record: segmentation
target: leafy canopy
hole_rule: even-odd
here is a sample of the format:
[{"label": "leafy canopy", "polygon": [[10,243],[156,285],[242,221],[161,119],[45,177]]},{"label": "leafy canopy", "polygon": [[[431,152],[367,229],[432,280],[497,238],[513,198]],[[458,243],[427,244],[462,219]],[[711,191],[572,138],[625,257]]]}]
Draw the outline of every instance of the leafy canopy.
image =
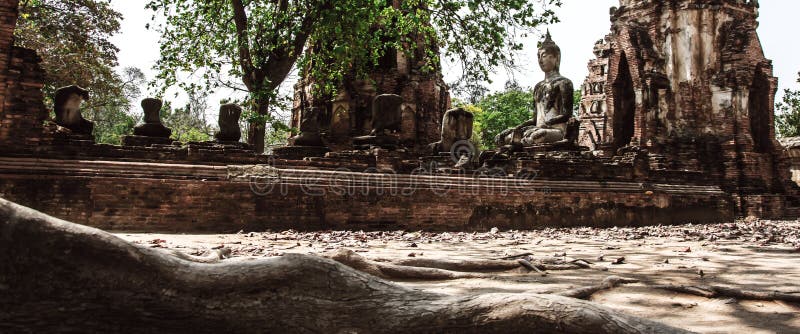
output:
[{"label": "leafy canopy", "polygon": [[496,135],[505,130],[519,125],[526,121],[535,117],[534,112],[534,99],[532,91],[521,87],[514,82],[506,83],[505,91],[490,94],[478,101],[476,105],[467,108],[467,110],[473,112],[474,116],[474,124],[473,131],[477,142],[481,149],[487,149],[494,146],[494,139]]},{"label": "leafy canopy", "polygon": [[126,68],[120,73],[116,72],[118,49],[108,39],[120,30],[121,13],[114,10],[106,0],[20,0],[19,5],[20,15],[15,33],[15,42],[17,46],[33,49],[42,57],[42,66],[45,70],[44,91],[46,105],[52,105],[52,98],[57,88],[74,84],[87,88],[91,94],[91,99],[84,107],[84,115],[95,123],[95,136],[98,141],[104,143],[119,143],[120,136],[131,132],[137,118],[127,113],[133,100],[141,94],[139,87],[144,83],[144,76],[140,70],[133,68]]},{"label": "leafy canopy", "polygon": [[172,103],[168,101],[164,101],[160,114],[163,124],[172,130],[171,138],[183,142],[195,142],[213,140],[212,135],[215,130],[206,119],[205,113],[208,108],[207,101],[205,97],[194,94],[189,94],[188,102],[183,108],[172,108]]},{"label": "leafy canopy", "polygon": [[[309,76],[314,78],[329,90],[335,89],[342,78],[353,73],[363,76],[390,47],[415,54],[428,70],[436,70],[439,62],[438,46],[443,46],[444,56],[461,63],[465,75],[485,80],[495,66],[514,66],[513,51],[523,48],[517,39],[536,26],[558,20],[551,8],[560,4],[560,0],[493,0],[489,1],[467,0],[405,0],[396,8],[391,5],[392,1],[377,0],[150,0],[146,6],[165,18],[158,28],[162,36],[161,57],[157,64],[159,86],[163,88],[178,85],[188,90],[212,90],[225,87],[247,93],[249,101],[263,102],[275,97],[275,90],[286,78],[296,64]],[[429,46],[421,51],[411,46],[420,41]],[[188,79],[181,81],[182,73],[189,73]],[[306,46],[312,46],[313,52],[304,52]],[[255,103],[254,108],[263,108],[262,103]]]}]

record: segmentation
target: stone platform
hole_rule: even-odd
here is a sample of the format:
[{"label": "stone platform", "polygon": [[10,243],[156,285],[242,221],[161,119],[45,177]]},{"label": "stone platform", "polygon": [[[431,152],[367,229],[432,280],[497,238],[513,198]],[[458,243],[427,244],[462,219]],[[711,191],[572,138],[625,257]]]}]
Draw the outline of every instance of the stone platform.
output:
[{"label": "stone platform", "polygon": [[489,177],[425,175],[406,175],[283,168],[260,165],[227,166],[10,158],[0,158],[0,197],[34,208],[63,219],[108,230],[147,232],[205,232],[224,233],[275,229],[322,230],[332,229],[461,231],[482,230],[492,227],[522,229],[568,226],[636,226],[662,224],[723,222],[734,219],[734,199],[716,186],[705,186],[624,182],[530,180],[507,177]]}]

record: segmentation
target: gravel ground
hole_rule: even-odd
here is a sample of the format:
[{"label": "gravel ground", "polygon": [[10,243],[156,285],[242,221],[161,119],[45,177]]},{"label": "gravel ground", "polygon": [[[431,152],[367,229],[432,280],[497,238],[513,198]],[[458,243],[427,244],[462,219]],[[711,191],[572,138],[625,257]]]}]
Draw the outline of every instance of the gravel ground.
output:
[{"label": "gravel ground", "polygon": [[526,292],[547,293],[596,284],[609,275],[637,278],[642,282],[594,294],[591,300],[627,313],[650,318],[676,326],[704,333],[800,333],[800,305],[769,301],[741,301],[728,298],[710,299],[653,289],[647,286],[659,284],[698,285],[718,285],[750,290],[800,293],[800,221],[741,220],[733,223],[705,225],[662,226],[606,229],[584,228],[547,229],[528,231],[501,231],[494,229],[482,233],[398,231],[367,232],[353,231],[300,232],[294,231],[250,232],[222,235],[148,234],[117,234],[122,238],[142,245],[176,250],[195,255],[205,255],[214,249],[229,248],[233,257],[269,257],[292,253],[330,255],[342,248],[350,249],[370,259],[398,259],[412,257],[443,259],[496,259],[519,254],[529,253],[537,257],[550,257],[588,260],[609,270],[586,269],[549,272],[546,277],[520,269],[494,274],[488,278],[439,281],[403,281],[398,283],[415,288],[453,294],[498,292],[513,293]]}]

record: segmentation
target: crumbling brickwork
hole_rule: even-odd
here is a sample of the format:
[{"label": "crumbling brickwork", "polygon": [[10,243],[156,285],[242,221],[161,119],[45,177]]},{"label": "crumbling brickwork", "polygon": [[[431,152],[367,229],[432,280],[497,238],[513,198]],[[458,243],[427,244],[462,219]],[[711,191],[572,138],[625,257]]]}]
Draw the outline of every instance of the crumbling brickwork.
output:
[{"label": "crumbling brickwork", "polygon": [[33,149],[43,140],[43,124],[47,117],[47,111],[43,104],[42,88],[43,84],[43,70],[40,66],[41,59],[33,50],[15,47],[13,32],[16,25],[18,15],[17,6],[18,2],[3,0],[0,4],[0,50],[2,50],[2,60],[0,60],[0,91],[4,92],[0,98],[0,141],[5,149],[15,147],[28,150]]},{"label": "crumbling brickwork", "polygon": [[582,98],[579,108],[579,114],[581,121],[579,144],[582,146],[588,147],[592,150],[598,150],[603,144],[607,123],[608,122],[607,113],[605,89],[606,81],[606,74],[609,69],[608,57],[611,51],[611,44],[603,38],[594,45],[594,53],[597,58],[589,62],[588,68],[589,74],[581,89]]},{"label": "crumbling brickwork", "polygon": [[[439,140],[442,118],[451,105],[449,90],[443,79],[440,64],[429,65],[423,56],[436,47],[419,40],[416,45],[410,46],[411,52],[407,50],[391,50],[384,55],[365,80],[345,79],[337,96],[323,96],[313,91],[313,79],[306,77],[296,84],[291,125],[299,129],[303,111],[311,107],[318,107],[323,111],[319,121],[325,142],[335,150],[351,148],[351,138],[368,134],[372,128],[370,111],[373,98],[382,94],[395,94],[403,97],[402,112],[402,124],[400,132],[400,139],[406,146],[420,148]],[[395,1],[394,5],[399,7],[399,2]]]},{"label": "crumbling brickwork", "polygon": [[[5,107],[7,79],[7,73],[9,61],[11,54],[11,48],[13,45],[13,33],[17,18],[17,9],[16,4],[11,6],[12,0],[0,0],[0,88],[0,117],[4,118],[5,114]],[[5,127],[2,118],[0,118],[0,139],[4,135]]]},{"label": "crumbling brickwork", "polygon": [[[736,215],[754,215],[767,218],[797,216],[799,206],[788,184],[788,161],[774,141],[772,105],[776,84],[755,33],[756,7],[747,2],[699,0],[667,1],[624,1],[613,15],[613,32],[597,44],[582,102],[583,141],[604,154],[555,147],[527,150],[496,161],[487,174],[471,177],[477,165],[458,170],[450,154],[428,156],[412,150],[381,149],[347,150],[349,140],[370,130],[369,111],[372,97],[380,93],[394,93],[404,97],[401,140],[418,148],[439,139],[442,116],[449,106],[449,94],[439,72],[424,74],[419,63],[402,52],[387,54],[368,82],[348,82],[341,95],[331,98],[313,95],[308,80],[297,85],[293,125],[297,126],[307,106],[324,107],[320,129],[335,152],[306,159],[256,155],[243,143],[200,143],[115,146],[70,137],[46,124],[47,110],[42,103],[42,72],[36,52],[12,47],[17,1],[0,0],[0,143],[0,196],[71,221],[108,229],[159,232],[227,232],[284,228],[331,229],[481,230],[489,228],[533,228],[545,226],[612,226],[729,221]],[[268,169],[265,173],[242,173],[240,170]]]},{"label": "crumbling brickwork", "polygon": [[675,0],[667,1],[621,0],[619,8],[612,8],[612,32],[595,46],[597,58],[589,63],[590,73],[584,85],[582,144],[611,155],[619,148],[629,145],[641,146],[649,151],[655,167],[701,171],[741,199],[739,206],[741,214],[748,214],[750,205],[746,203],[749,195],[783,193],[794,190],[787,188],[788,171],[781,157],[780,146],[775,140],[774,117],[774,99],[777,88],[777,78],[773,77],[771,61],[765,58],[756,30],[758,11],[757,1],[729,0]]},{"label": "crumbling brickwork", "polygon": [[346,229],[377,230],[485,231],[493,227],[508,229],[575,226],[612,226],[718,222],[732,219],[732,198],[716,186],[689,186],[652,184],[646,189],[634,182],[562,181],[532,181],[516,179],[480,179],[419,175],[391,175],[372,173],[334,173],[327,171],[276,169],[264,171],[263,167],[190,166],[142,163],[87,162],[64,160],[0,159],[0,196],[64,219],[109,230],[156,232],[229,232],[290,228],[303,230]]}]

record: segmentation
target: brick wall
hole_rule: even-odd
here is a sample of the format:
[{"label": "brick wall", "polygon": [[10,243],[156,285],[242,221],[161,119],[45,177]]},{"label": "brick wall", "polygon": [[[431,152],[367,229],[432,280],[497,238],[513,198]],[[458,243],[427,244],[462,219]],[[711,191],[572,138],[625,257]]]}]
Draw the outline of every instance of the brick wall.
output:
[{"label": "brick wall", "polygon": [[[0,116],[3,112],[5,104],[5,92],[7,77],[7,72],[13,44],[13,33],[18,16],[17,7],[18,2],[13,0],[0,0],[0,94]],[[3,125],[0,125],[1,130]]]},{"label": "brick wall", "polygon": [[[69,163],[58,161],[30,160],[31,168],[0,167],[0,196],[66,220],[111,230],[162,232],[228,232],[291,228],[307,230],[333,229],[484,230],[492,227],[522,229],[558,226],[610,226],[721,222],[732,219],[733,204],[729,195],[712,186],[650,186],[629,182],[525,181],[504,179],[475,181],[465,178],[399,175],[392,179],[380,174],[339,174],[319,171],[273,170],[275,182],[260,181],[255,187],[247,176],[228,177],[230,170],[225,167],[194,167],[137,163]],[[266,195],[256,195],[255,189]]]},{"label": "brick wall", "polygon": [[49,143],[49,136],[45,135],[43,123],[48,117],[48,112],[43,103],[44,98],[42,92],[44,72],[40,66],[41,59],[33,50],[14,47],[9,60],[2,115],[0,115],[0,142],[4,145],[3,149],[14,147],[18,149],[31,150],[37,149],[40,145]]},{"label": "brick wall", "polygon": [[13,46],[13,32],[16,26],[18,15],[17,7],[18,1],[2,0],[0,4],[0,48],[2,52],[0,62],[0,124],[0,150],[21,149],[34,150],[42,141],[46,141],[44,134],[43,123],[47,116],[47,111],[43,104],[43,97],[41,89],[43,85],[43,71],[40,66],[41,58],[32,50]]}]

